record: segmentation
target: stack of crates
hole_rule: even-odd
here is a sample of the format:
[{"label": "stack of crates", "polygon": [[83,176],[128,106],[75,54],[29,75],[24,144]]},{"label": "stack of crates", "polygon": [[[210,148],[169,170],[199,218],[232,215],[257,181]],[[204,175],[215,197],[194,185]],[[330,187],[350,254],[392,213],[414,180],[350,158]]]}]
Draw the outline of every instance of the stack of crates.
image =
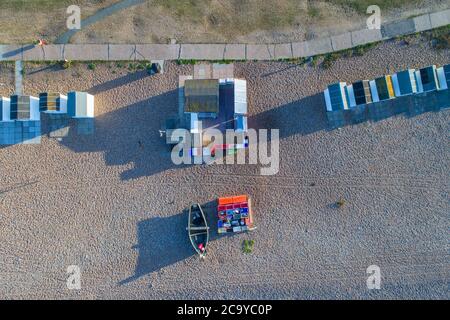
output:
[{"label": "stack of crates", "polygon": [[226,233],[241,232],[248,231],[254,229],[252,216],[251,209],[251,203],[249,197],[246,195],[239,196],[218,198],[218,233],[221,234]]}]

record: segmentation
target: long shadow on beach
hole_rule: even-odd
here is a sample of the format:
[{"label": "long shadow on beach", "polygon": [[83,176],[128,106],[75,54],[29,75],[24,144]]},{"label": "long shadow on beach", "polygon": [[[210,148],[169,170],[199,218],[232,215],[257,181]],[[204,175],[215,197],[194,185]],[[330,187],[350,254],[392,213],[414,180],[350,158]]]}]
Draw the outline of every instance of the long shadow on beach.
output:
[{"label": "long shadow on beach", "polygon": [[[101,115],[95,118],[93,135],[79,135],[76,130],[70,129],[70,134],[61,141],[63,145],[76,152],[103,152],[106,165],[111,166],[132,164],[133,167],[121,173],[121,180],[128,180],[151,175],[170,169],[183,167],[172,164],[170,156],[170,147],[165,142],[165,137],[161,136],[160,131],[163,127],[166,119],[176,115],[177,101],[177,90],[173,90],[163,94],[123,107],[112,112]],[[168,106],[173,106],[171,110]]]},{"label": "long shadow on beach", "polygon": [[[140,221],[137,226],[137,232],[138,244],[132,248],[138,250],[138,257],[135,269],[135,274],[119,282],[119,285],[123,285],[133,281],[143,276],[159,270],[163,268],[196,255],[196,253],[191,245],[186,228],[188,221],[188,210],[169,217],[158,217]],[[219,237],[215,227],[216,223],[215,212],[214,208],[216,203],[215,200],[202,205],[210,228],[210,242],[218,239]]]},{"label": "long shadow on beach", "polygon": [[260,129],[280,129],[280,139],[286,138],[295,135],[306,135],[327,129],[328,127],[327,119],[325,109],[325,104],[322,93],[317,93],[317,94],[303,98],[297,101],[274,108],[249,117],[248,122],[249,128]]}]

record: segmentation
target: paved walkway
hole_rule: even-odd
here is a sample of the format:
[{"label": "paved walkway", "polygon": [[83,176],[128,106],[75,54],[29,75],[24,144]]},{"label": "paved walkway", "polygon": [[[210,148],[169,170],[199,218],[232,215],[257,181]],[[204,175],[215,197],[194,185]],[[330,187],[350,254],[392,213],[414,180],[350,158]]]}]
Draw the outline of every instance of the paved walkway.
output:
[{"label": "paved walkway", "polygon": [[370,30],[366,29],[345,33],[340,35],[300,42],[292,42],[280,44],[140,44],[136,45],[128,44],[60,44],[47,45],[43,48],[31,45],[0,45],[0,60],[30,60],[34,61],[49,60],[109,60],[113,61],[122,60],[176,60],[180,59],[205,60],[274,60],[306,57],[339,51],[366,44],[445,26],[450,24],[450,9],[447,10],[424,15],[405,20],[382,25],[381,30]]}]

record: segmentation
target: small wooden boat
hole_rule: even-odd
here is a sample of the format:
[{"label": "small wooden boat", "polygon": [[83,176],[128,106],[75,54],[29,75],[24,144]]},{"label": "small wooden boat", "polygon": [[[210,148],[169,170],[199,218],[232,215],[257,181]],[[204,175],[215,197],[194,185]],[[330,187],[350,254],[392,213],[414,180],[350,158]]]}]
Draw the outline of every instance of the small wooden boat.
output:
[{"label": "small wooden boat", "polygon": [[200,204],[197,203],[190,206],[188,221],[188,226],[187,228],[190,240],[192,245],[201,258],[204,258],[206,255],[206,251],[209,240],[209,228],[207,224],[205,216]]}]

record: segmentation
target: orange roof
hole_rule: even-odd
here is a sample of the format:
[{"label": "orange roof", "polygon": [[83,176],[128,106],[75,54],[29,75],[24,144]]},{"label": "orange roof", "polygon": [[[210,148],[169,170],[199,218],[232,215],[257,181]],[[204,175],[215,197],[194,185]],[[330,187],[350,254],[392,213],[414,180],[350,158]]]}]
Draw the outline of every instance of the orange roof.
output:
[{"label": "orange roof", "polygon": [[246,195],[238,195],[240,196],[228,197],[222,197],[218,199],[218,204],[221,205],[231,204],[236,203],[240,203],[247,202],[248,200],[248,196]]}]

